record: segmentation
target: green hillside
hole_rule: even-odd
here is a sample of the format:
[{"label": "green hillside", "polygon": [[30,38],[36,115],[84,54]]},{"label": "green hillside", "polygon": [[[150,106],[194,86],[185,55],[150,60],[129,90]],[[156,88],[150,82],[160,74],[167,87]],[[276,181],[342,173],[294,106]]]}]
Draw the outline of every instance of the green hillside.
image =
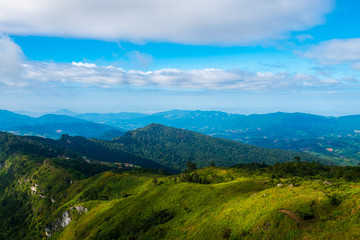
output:
[{"label": "green hillside", "polygon": [[[360,186],[357,182],[347,181],[343,178],[327,178],[320,175],[305,175],[301,177],[271,178],[272,170],[254,165],[243,166],[242,168],[222,168],[210,167],[180,175],[164,176],[148,172],[139,171],[118,173],[114,172],[105,172],[83,180],[74,181],[71,185],[67,183],[60,186],[50,179],[44,181],[57,186],[49,193],[46,185],[42,185],[42,174],[46,176],[47,165],[43,165],[37,172],[39,178],[38,183],[47,195],[56,199],[54,204],[47,200],[49,207],[43,207],[47,213],[33,213],[37,216],[30,215],[32,221],[25,222],[11,239],[38,239],[45,238],[45,227],[52,239],[213,239],[357,239],[360,235],[360,209],[358,208],[360,192]],[[29,206],[46,206],[41,197],[30,193],[28,197],[32,199]],[[65,211],[71,220],[67,226],[52,229],[58,219],[63,220]],[[195,176],[206,179],[206,185],[185,180],[184,175]],[[59,184],[69,176],[62,172],[63,177],[59,179]],[[299,163],[311,168],[315,168],[312,164]],[[4,238],[9,232],[2,231]],[[286,169],[285,165],[279,165],[280,168]],[[322,169],[323,174],[330,172]],[[53,169],[52,173],[59,177]]]},{"label": "green hillside", "polygon": [[53,211],[62,205],[61,198],[66,190],[74,181],[88,177],[100,172],[113,169],[109,167],[97,164],[89,164],[75,160],[69,164],[66,159],[53,159],[42,157],[36,157],[14,154],[0,162],[0,239],[41,239],[42,233],[44,226],[39,223],[50,219]]},{"label": "green hillside", "polygon": [[[360,167],[344,167],[305,162],[307,155],[299,155],[295,160],[292,152],[280,151],[278,155],[269,150],[211,137],[185,130],[170,128],[159,125],[151,125],[145,128],[130,132],[116,141],[102,141],[64,135],[60,140],[18,136],[0,132],[0,239],[137,239],[340,239],[358,239],[360,227]],[[182,154],[174,167],[186,170],[180,174],[164,175],[157,171],[136,167],[123,167],[118,160],[135,161],[162,166],[171,166],[165,159]],[[220,157],[232,153],[239,154],[241,149],[243,155],[254,157],[252,161],[230,161],[225,164],[241,163],[231,168],[213,167],[219,163],[224,165]],[[140,157],[143,152],[165,157],[157,162]],[[209,163],[205,161],[206,153],[216,157],[210,158],[210,167],[195,169]],[[266,162],[266,153],[274,159],[275,164],[269,165],[259,162]],[[129,146],[135,146],[136,154],[123,151]],[[291,162],[284,162],[283,156],[288,156]],[[196,163],[189,163],[186,158]]]},{"label": "green hillside", "polygon": [[[355,207],[359,202],[359,185],[350,183],[342,185],[342,190],[338,187],[340,183],[335,183],[330,187],[321,181],[304,181],[290,188],[291,180],[283,180],[284,185],[280,187],[274,186],[266,180],[259,177],[247,177],[233,169],[212,168],[200,170],[199,174],[225,178],[224,182],[209,184],[203,184],[176,182],[174,177],[158,177],[160,183],[153,184],[153,176],[135,175],[121,175],[106,173],[101,177],[97,176],[95,180],[86,180],[69,188],[70,193],[75,192],[90,182],[95,182],[93,186],[106,185],[111,182],[115,189],[122,189],[123,197],[116,197],[108,193],[110,199],[106,201],[97,201],[85,197],[82,193],[74,196],[72,205],[79,204],[88,208],[89,212],[78,217],[63,231],[54,235],[54,239],[305,239],[355,239],[360,236],[359,209]],[[331,197],[334,192],[340,192],[341,196],[345,196],[340,204]],[[98,194],[108,194],[101,190]]]},{"label": "green hillside", "polygon": [[[24,137],[1,133],[0,140],[1,153],[0,168],[0,239],[153,239],[340,239],[355,239],[359,238],[360,222],[359,198],[360,194],[360,167],[350,167],[330,166],[305,162],[298,158],[296,162],[277,163],[271,166],[259,163],[240,164],[232,168],[211,167],[194,169],[194,164],[184,164],[183,168],[192,167],[179,175],[164,175],[140,168],[130,171],[125,171],[114,164],[83,160],[81,152],[106,142],[90,141],[84,138],[64,136],[58,141],[47,139]],[[193,134],[188,131],[174,131],[178,134]],[[105,155],[109,149],[100,147]],[[95,156],[99,152],[89,153]],[[63,146],[70,144],[72,148]],[[203,140],[202,136],[196,136]]]}]

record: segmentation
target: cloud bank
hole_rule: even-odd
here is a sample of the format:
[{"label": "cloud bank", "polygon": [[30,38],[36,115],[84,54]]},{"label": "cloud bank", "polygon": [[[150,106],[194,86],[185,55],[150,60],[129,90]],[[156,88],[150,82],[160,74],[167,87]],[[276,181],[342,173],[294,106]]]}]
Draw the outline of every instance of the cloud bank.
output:
[{"label": "cloud bank", "polygon": [[73,84],[78,84],[84,87],[100,87],[109,88],[119,86],[136,86],[147,87],[195,89],[234,89],[258,91],[269,91],[279,89],[293,89],[315,87],[330,86],[339,84],[338,80],[328,78],[322,79],[309,74],[282,72],[277,73],[267,72],[254,72],[239,70],[234,70],[230,71],[212,68],[206,69],[184,71],[177,69],[163,69],[155,71],[137,71],[133,70],[125,71],[124,69],[111,66],[89,66],[85,63],[61,64],[49,63],[24,64],[25,73],[23,78],[35,82]]},{"label": "cloud bank", "polygon": [[320,87],[339,86],[342,82],[328,76],[319,77],[314,75],[302,73],[280,72],[254,72],[237,69],[231,70],[226,70],[213,68],[189,70],[169,69],[162,69],[154,71],[148,71],[126,70],[112,66],[99,66],[93,63],[77,62],[67,63],[63,63],[27,61],[24,56],[19,46],[14,43],[10,38],[3,36],[0,40],[0,84],[8,88],[35,87],[71,87],[80,89],[85,87],[106,88],[115,88],[124,86],[147,87],[163,89],[231,89],[255,91],[290,90],[308,89]]},{"label": "cloud bank", "polygon": [[332,10],[334,4],[334,0],[232,0],[144,0],[65,0],[59,1],[37,0],[5,0],[0,2],[0,32],[9,34],[30,35],[37,35],[114,40],[120,40],[138,42],[149,41],[172,42],[176,43],[205,45],[209,44],[224,45],[245,45],[262,43],[268,40],[275,40],[284,38],[292,31],[299,31],[308,29],[324,22],[324,15]]}]

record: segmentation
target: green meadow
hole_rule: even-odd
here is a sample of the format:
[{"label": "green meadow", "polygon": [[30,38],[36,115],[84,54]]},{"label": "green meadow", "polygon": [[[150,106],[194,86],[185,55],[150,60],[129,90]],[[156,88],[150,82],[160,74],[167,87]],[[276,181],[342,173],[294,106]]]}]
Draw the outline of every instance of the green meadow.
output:
[{"label": "green meadow", "polygon": [[263,176],[245,176],[241,170],[211,167],[197,170],[199,175],[215,182],[204,184],[180,181],[180,175],[163,176],[146,173],[131,172],[127,173],[116,173],[108,172],[97,175],[89,179],[79,181],[66,190],[65,194],[63,210],[71,206],[80,205],[86,207],[89,211],[83,214],[74,213],[73,220],[65,229],[54,234],[52,239],[341,239],[358,239],[360,235],[360,208],[359,202],[360,184],[338,180],[331,182],[324,180],[313,180],[285,178],[272,181]]}]

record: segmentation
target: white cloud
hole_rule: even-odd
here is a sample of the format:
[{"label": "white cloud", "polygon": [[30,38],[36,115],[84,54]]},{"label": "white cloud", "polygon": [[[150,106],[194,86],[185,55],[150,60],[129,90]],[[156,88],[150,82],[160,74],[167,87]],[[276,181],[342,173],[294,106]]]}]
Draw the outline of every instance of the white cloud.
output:
[{"label": "white cloud", "polygon": [[243,45],[262,43],[268,40],[282,39],[292,31],[299,31],[307,29],[324,22],[324,15],[332,10],[335,0],[220,0],[121,0],[65,0],[59,1],[37,0],[2,0],[0,4],[0,32],[11,34],[59,36],[113,40],[120,40],[140,42],[147,41],[157,41],[193,44]]},{"label": "white cloud", "polygon": [[9,38],[6,36],[0,36],[0,84],[6,85],[10,86],[23,85],[20,81],[19,82],[22,69],[22,65],[23,54],[21,48],[17,45]]},{"label": "white cloud", "polygon": [[76,62],[72,62],[72,65],[81,67],[92,68],[96,67],[96,64],[90,63]]},{"label": "white cloud", "polygon": [[236,69],[232,71],[213,68],[188,70],[170,69],[162,69],[154,71],[150,71],[126,70],[112,66],[98,66],[92,63],[77,62],[67,63],[63,63],[26,61],[20,48],[10,38],[3,36],[0,40],[0,83],[8,88],[14,87],[18,88],[30,86],[34,88],[44,89],[49,86],[57,88],[66,87],[71,87],[76,89],[80,89],[84,87],[107,88],[115,88],[121,86],[135,86],[156,88],[191,89],[234,89],[254,91],[294,90],[312,87],[337,86],[347,81],[341,81],[331,78],[331,76],[319,77],[310,74],[283,72],[253,72]]},{"label": "white cloud", "polygon": [[136,70],[125,71],[124,69],[111,66],[106,67],[98,66],[90,68],[84,65],[45,63],[35,63],[24,66],[26,74],[23,77],[28,81],[47,83],[72,84],[77,84],[80,86],[108,88],[119,86],[134,86],[185,89],[234,89],[264,91],[297,89],[311,87],[317,87],[338,85],[340,82],[335,79],[325,78],[327,79],[319,78],[309,74],[292,74],[288,72],[281,72],[277,73],[269,72],[252,72],[239,70],[225,71],[227,70],[208,68],[210,69],[191,70],[185,71],[177,69],[163,69],[155,71],[134,71]]},{"label": "white cloud", "polygon": [[350,64],[351,67],[355,69],[360,69],[360,38],[356,38],[352,39],[335,39],[328,41],[322,42],[310,48],[310,50],[304,53],[299,54],[305,57],[316,59],[321,64],[327,65],[338,64]]}]

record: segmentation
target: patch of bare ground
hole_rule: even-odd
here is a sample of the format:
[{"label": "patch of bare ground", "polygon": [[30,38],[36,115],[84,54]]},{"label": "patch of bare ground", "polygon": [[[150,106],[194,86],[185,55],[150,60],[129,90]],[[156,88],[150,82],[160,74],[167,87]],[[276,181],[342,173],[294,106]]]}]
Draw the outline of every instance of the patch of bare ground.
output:
[{"label": "patch of bare ground", "polygon": [[305,229],[311,228],[312,224],[318,220],[315,218],[305,220],[292,211],[290,210],[283,209],[279,209],[278,211],[284,214],[288,217],[295,221],[300,228]]}]

